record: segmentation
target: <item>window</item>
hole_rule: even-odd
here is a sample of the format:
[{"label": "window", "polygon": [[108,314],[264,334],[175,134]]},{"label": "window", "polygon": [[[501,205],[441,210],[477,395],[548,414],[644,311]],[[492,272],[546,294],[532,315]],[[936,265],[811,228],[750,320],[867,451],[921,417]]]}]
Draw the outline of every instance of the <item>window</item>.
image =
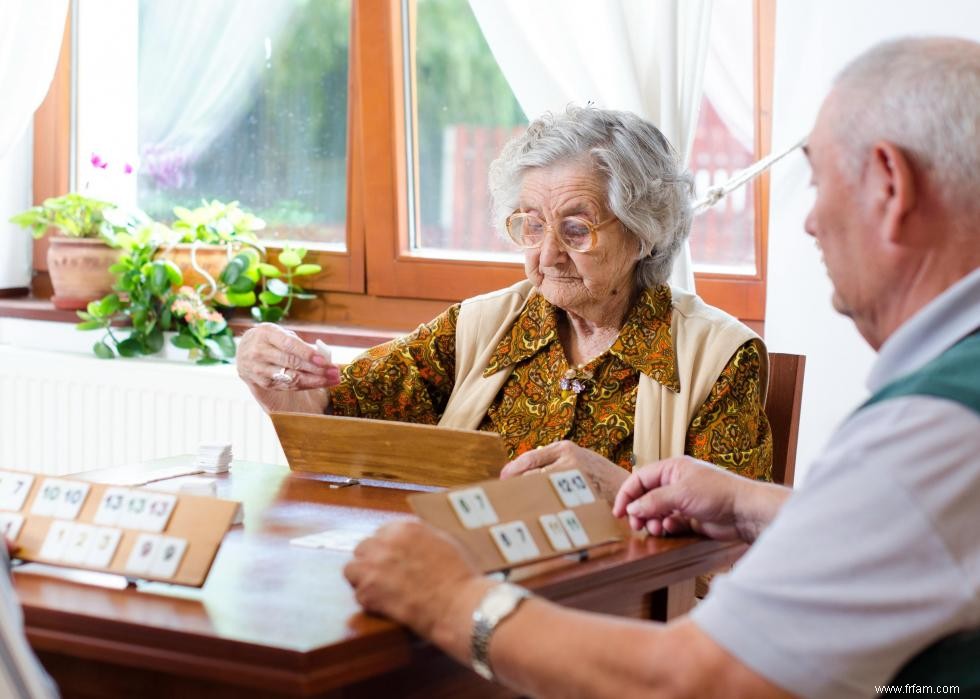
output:
[{"label": "window", "polygon": [[[507,285],[523,277],[519,256],[489,225],[486,168],[504,142],[527,122],[496,65],[466,0],[284,0],[259,3],[244,13],[236,0],[201,3],[194,0],[77,0],[77,96],[76,171],[93,153],[116,158],[102,146],[110,143],[139,157],[138,176],[115,186],[155,215],[208,198],[235,199],[269,221],[270,237],[305,239],[328,272],[313,287],[336,293],[307,311],[312,319],[384,325],[393,317],[401,328],[431,316],[443,303]],[[766,182],[764,178],[696,222],[691,238],[700,295],[744,319],[761,320],[764,307],[765,245]],[[706,100],[691,161],[701,186],[716,183],[767,150],[774,0],[725,0],[739,6],[753,37],[752,137],[748,144],[735,138],[726,115]],[[42,116],[36,121],[63,142],[67,120]],[[39,147],[38,161],[59,141],[53,137]],[[186,12],[189,19],[186,32],[174,26]],[[68,155],[55,151],[54,162],[64,162]],[[66,81],[60,78],[62,107]]]},{"label": "window", "polygon": [[486,257],[500,255],[505,259],[520,260],[513,246],[491,226],[487,180],[487,169],[506,141],[523,132],[528,122],[501,72],[467,2],[463,0],[417,0],[414,49],[403,47],[405,62],[414,61],[415,119],[406,119],[406,141],[417,142],[418,154],[414,180],[418,183],[419,214],[409,217],[411,250],[424,254],[458,256],[476,253]]},{"label": "window", "polygon": [[[193,0],[79,0],[77,65],[76,188],[138,206],[158,220],[172,221],[174,207],[196,208],[205,198],[239,202],[268,223],[261,236],[271,240],[294,240],[333,256],[329,265],[333,273],[314,286],[347,289],[353,286],[335,272],[351,259],[347,231],[347,138],[351,0],[284,0],[251,4],[246,12],[236,0],[215,0],[204,4]],[[123,177],[123,163],[136,168],[131,177]]]}]

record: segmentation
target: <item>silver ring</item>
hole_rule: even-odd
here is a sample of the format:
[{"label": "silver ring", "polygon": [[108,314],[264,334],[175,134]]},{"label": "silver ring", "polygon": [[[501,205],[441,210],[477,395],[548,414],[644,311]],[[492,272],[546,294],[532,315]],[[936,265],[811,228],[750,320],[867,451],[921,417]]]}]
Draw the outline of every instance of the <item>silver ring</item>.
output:
[{"label": "silver ring", "polygon": [[287,371],[285,367],[282,367],[271,376],[271,380],[276,384],[290,384],[295,377]]}]

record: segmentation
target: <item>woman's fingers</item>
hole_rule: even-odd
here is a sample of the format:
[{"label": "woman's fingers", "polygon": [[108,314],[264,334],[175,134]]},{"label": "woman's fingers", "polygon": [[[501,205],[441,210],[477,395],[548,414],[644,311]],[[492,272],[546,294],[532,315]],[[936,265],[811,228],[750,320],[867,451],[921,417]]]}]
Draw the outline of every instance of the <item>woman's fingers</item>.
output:
[{"label": "woman's fingers", "polygon": [[520,475],[534,470],[543,469],[553,464],[561,455],[556,445],[561,443],[554,443],[525,452],[504,466],[500,474],[500,478],[504,479]]},{"label": "woman's fingers", "polygon": [[302,340],[292,332],[271,324],[262,324],[246,332],[240,343],[237,363],[240,376],[247,381],[261,388],[276,390],[306,390],[334,385],[339,382],[339,368],[327,361],[313,346]]}]

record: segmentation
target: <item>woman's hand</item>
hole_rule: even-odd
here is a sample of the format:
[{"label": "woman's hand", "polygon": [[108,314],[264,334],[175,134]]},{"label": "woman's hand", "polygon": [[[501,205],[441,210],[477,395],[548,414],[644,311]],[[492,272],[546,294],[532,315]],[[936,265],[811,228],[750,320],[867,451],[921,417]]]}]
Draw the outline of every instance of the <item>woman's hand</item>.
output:
[{"label": "woman's hand", "polygon": [[581,447],[570,441],[564,440],[526,452],[504,466],[500,475],[501,479],[513,477],[537,470],[548,472],[577,469],[588,479],[594,493],[611,505],[614,501],[617,493],[630,474],[627,471],[592,451]]},{"label": "woman's hand", "polygon": [[237,352],[236,364],[239,375],[246,383],[266,410],[289,409],[307,412],[322,412],[326,409],[327,391],[318,391],[316,398],[305,397],[302,401],[295,398],[295,392],[326,388],[340,382],[339,368],[319,353],[314,346],[303,341],[293,332],[274,324],[263,323],[247,331],[240,340]]}]

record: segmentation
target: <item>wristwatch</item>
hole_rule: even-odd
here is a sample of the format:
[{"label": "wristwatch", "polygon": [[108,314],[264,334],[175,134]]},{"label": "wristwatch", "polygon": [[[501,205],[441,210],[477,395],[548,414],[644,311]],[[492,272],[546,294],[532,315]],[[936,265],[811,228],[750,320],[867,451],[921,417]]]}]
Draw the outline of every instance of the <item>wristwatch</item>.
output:
[{"label": "wristwatch", "polygon": [[514,613],[521,603],[532,595],[529,591],[519,586],[508,583],[501,583],[488,591],[472,614],[473,626],[471,641],[471,668],[484,679],[493,681],[493,673],[488,659],[490,639],[496,628],[501,622]]}]

